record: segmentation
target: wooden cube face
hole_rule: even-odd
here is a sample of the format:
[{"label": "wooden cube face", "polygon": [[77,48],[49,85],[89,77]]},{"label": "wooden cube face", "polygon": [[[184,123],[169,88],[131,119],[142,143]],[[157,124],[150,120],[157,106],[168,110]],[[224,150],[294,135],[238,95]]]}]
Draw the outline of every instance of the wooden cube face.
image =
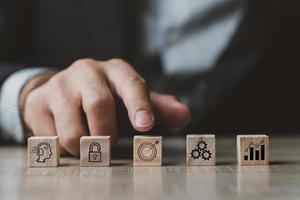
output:
[{"label": "wooden cube face", "polygon": [[215,165],[216,155],[215,139],[215,135],[200,134],[198,135],[187,135],[186,142],[186,164],[189,165]]},{"label": "wooden cube face", "polygon": [[267,135],[238,135],[237,138],[237,154],[238,164],[241,165],[268,165],[269,161],[269,139]]},{"label": "wooden cube face", "polygon": [[56,167],[59,165],[60,157],[59,142],[59,138],[56,136],[48,136],[46,137],[32,137],[28,138],[28,166],[31,167]]},{"label": "wooden cube face", "polygon": [[80,166],[87,167],[108,166],[110,165],[111,155],[111,149],[110,144],[111,146],[110,140],[110,136],[82,136],[80,140]]},{"label": "wooden cube face", "polygon": [[162,164],[162,137],[158,136],[159,137],[149,136],[135,136],[133,141],[134,145],[133,154],[133,165],[136,166],[161,166]]}]

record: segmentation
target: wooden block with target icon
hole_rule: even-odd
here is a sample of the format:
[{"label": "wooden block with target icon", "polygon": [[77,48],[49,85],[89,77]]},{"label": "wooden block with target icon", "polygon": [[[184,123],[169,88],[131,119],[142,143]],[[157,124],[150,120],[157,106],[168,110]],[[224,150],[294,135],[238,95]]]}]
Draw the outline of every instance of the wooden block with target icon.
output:
[{"label": "wooden block with target icon", "polygon": [[40,137],[34,136],[36,137],[32,137],[28,138],[28,166],[31,167],[56,167],[59,165],[60,157],[59,141],[59,137],[55,136],[38,136]]},{"label": "wooden block with target icon", "polygon": [[215,135],[211,134],[194,134],[192,135],[187,135],[186,140],[186,164],[189,165],[215,165],[216,159]]},{"label": "wooden block with target icon", "polygon": [[161,166],[162,164],[162,137],[160,136],[135,136],[133,140],[133,146],[134,144],[133,153],[133,166]]}]

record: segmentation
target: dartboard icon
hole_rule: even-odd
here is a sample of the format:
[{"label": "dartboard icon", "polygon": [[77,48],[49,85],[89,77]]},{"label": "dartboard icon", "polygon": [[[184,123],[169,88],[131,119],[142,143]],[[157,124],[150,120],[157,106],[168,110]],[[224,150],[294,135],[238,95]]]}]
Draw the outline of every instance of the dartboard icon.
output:
[{"label": "dartboard icon", "polygon": [[154,144],[147,142],[142,144],[141,144],[138,149],[138,155],[141,160],[148,162],[148,161],[152,161],[157,155],[157,150]]}]

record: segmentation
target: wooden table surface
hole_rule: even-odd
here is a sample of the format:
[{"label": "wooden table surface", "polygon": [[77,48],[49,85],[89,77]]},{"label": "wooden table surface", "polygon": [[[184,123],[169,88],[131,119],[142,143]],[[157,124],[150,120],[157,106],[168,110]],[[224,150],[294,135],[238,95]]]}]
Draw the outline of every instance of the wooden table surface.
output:
[{"label": "wooden table surface", "polygon": [[62,158],[60,168],[27,168],[26,147],[12,147],[4,146],[0,147],[0,200],[7,199],[11,200],[18,199],[40,199],[44,200],[51,199],[123,199],[173,199],[231,199],[300,199],[300,136],[270,136],[271,154],[271,162],[269,166],[236,166],[236,141],[235,136],[217,137],[217,165],[208,167],[185,167],[185,138],[176,137],[164,138],[163,147],[164,167],[132,167],[132,141],[125,139],[121,140],[118,146],[113,148],[113,159],[111,167],[79,167],[79,160],[75,158]]}]

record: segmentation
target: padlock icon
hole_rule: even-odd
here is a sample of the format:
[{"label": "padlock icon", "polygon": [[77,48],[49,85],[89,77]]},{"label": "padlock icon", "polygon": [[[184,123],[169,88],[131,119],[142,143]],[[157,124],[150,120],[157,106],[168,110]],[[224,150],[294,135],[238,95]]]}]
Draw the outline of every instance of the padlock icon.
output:
[{"label": "padlock icon", "polygon": [[101,162],[102,158],[100,157],[102,156],[101,153],[101,146],[98,142],[94,142],[90,144],[89,149],[89,162]]}]

